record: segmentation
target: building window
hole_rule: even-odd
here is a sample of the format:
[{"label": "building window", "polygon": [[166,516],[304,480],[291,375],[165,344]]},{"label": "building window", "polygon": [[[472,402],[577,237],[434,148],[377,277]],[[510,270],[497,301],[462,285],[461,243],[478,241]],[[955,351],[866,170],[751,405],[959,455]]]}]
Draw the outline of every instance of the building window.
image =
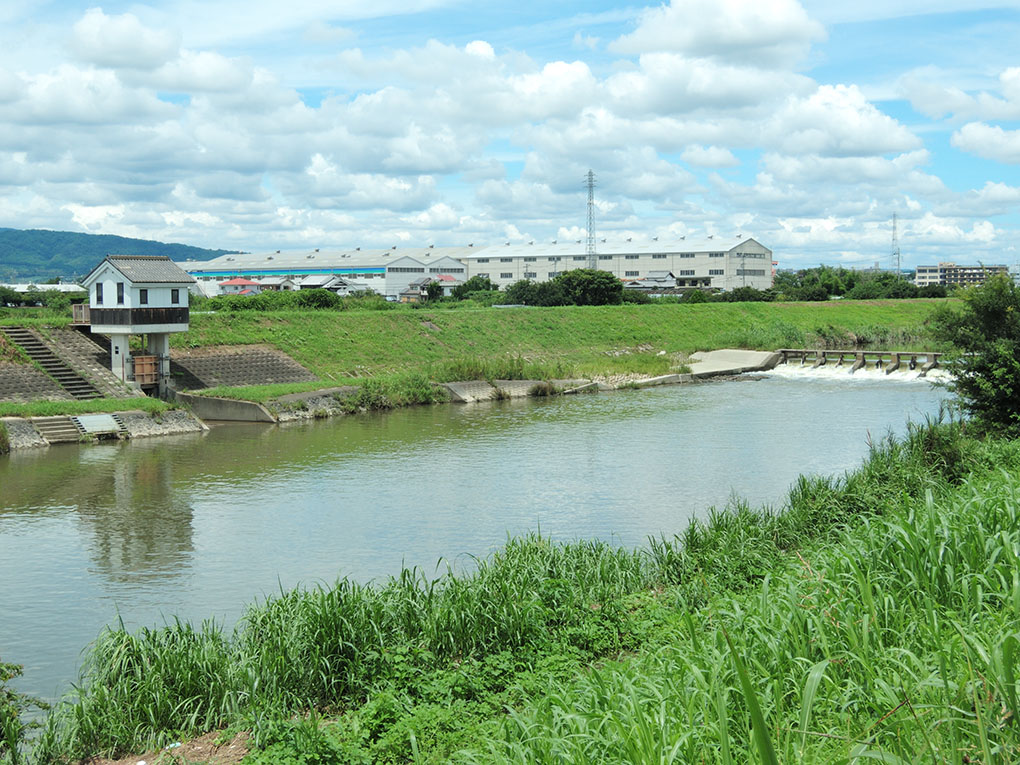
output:
[{"label": "building window", "polygon": [[709,255],[709,257],[713,258],[724,257],[725,253],[721,252],[711,252],[707,254]]},{"label": "building window", "polygon": [[117,285],[117,305],[124,305],[124,283],[118,282]]},{"label": "building window", "polygon": [[486,258],[479,258],[475,261],[478,263],[488,263],[490,259]]},{"label": "building window", "polygon": [[629,255],[625,255],[625,259],[628,260],[634,260],[639,259],[640,256],[636,254],[627,254]]},{"label": "building window", "polygon": [[636,277],[639,275],[639,271],[635,270],[631,270],[633,271],[625,271],[625,276],[630,277]]},{"label": "building window", "polygon": [[175,305],[180,304],[180,290],[174,287],[171,291],[171,303]]},{"label": "building window", "polygon": [[687,269],[685,270],[679,270],[677,273],[678,276],[695,276],[695,269]]},{"label": "building window", "polygon": [[709,269],[709,276],[720,276],[724,275],[724,269]]},{"label": "building window", "polygon": [[582,262],[587,260],[586,256],[573,256],[572,260],[576,262]]},{"label": "building window", "polygon": [[660,260],[662,259],[666,259],[666,254],[653,254],[651,259],[656,259]]},{"label": "building window", "polygon": [[96,286],[96,293],[95,291],[97,305],[103,305],[103,285],[101,282],[97,282],[95,286]]},{"label": "building window", "polygon": [[765,269],[742,269],[738,268],[736,271],[736,275],[741,276],[765,276]]},{"label": "building window", "polygon": [[500,278],[503,279],[508,279],[513,278],[513,274],[508,272],[504,272],[500,274]]},{"label": "building window", "polygon": [[560,272],[557,271],[547,272],[547,277],[548,279],[552,279],[560,275]]},{"label": "building window", "polygon": [[696,254],[692,253],[682,253],[678,255],[680,256],[678,257],[685,258],[694,258]]},{"label": "building window", "polygon": [[478,273],[474,275],[480,278],[488,279],[489,277],[489,273]]},{"label": "building window", "polygon": [[445,274],[454,273],[463,273],[465,268],[446,268],[434,267],[429,269],[429,273],[441,273]]},{"label": "building window", "polygon": [[614,256],[608,255],[599,255],[598,258],[600,260],[612,260]]},{"label": "building window", "polygon": [[560,257],[558,256],[550,256],[546,259],[551,262],[556,262],[560,261]]},{"label": "building window", "polygon": [[532,279],[537,278],[537,273],[535,272],[525,272],[524,274],[524,278],[528,279]]},{"label": "building window", "polygon": [[525,257],[522,259],[526,262],[533,262],[537,261],[537,257]]},{"label": "building window", "polygon": [[143,288],[139,290],[139,305],[148,305],[148,290]]},{"label": "building window", "polygon": [[505,257],[501,257],[499,262],[506,263],[511,263],[513,262],[513,258]]},{"label": "building window", "polygon": [[[390,267],[387,272],[404,273],[424,273],[425,271],[424,267],[419,268],[411,267]],[[368,274],[363,275],[368,277]]]}]

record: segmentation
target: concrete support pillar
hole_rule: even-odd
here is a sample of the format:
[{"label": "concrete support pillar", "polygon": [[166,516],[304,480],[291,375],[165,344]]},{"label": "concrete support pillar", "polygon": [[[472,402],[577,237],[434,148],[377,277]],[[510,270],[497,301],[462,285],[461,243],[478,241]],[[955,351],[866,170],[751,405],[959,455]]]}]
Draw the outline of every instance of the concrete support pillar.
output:
[{"label": "concrete support pillar", "polygon": [[855,359],[850,371],[851,374],[866,366],[866,362],[864,353],[858,352]]},{"label": "concrete support pillar", "polygon": [[825,365],[827,362],[826,351],[818,351],[816,354],[816,360],[812,368],[817,368]]},{"label": "concrete support pillar", "polygon": [[111,349],[111,371],[122,381],[128,381],[131,377],[132,370],[129,349],[129,335],[123,334],[110,335]]},{"label": "concrete support pillar", "polygon": [[886,374],[889,374],[897,370],[900,366],[900,357],[898,353],[892,353],[890,361],[885,367]]},{"label": "concrete support pillar", "polygon": [[158,394],[160,398],[166,398],[170,373],[169,365],[170,357],[169,333],[154,333],[148,335],[146,339],[146,348],[148,353],[157,357],[157,368],[159,385]]}]

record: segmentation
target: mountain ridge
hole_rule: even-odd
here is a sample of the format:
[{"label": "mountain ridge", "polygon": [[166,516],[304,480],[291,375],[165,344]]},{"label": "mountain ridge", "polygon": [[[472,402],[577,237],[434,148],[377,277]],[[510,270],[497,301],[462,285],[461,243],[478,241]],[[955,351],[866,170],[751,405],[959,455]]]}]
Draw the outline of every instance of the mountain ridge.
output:
[{"label": "mountain ridge", "polygon": [[19,229],[0,227],[0,282],[44,281],[55,278],[70,280],[84,276],[105,257],[110,254],[167,255],[176,261],[193,260],[208,260],[237,250],[209,249],[180,244],[102,234],[92,234],[41,229]]}]

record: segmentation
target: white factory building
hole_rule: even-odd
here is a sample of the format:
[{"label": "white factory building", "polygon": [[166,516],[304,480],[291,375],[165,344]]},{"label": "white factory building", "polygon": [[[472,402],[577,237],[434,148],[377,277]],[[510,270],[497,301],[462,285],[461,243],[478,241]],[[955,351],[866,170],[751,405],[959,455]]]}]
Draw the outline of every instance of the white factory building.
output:
[{"label": "white factory building", "polygon": [[[209,261],[188,261],[178,264],[197,281],[197,289],[208,296],[220,294],[220,283],[238,277],[272,285],[286,279],[298,284],[308,276],[332,274],[341,277],[347,289],[369,289],[395,299],[414,281],[429,276],[447,275],[459,283],[473,276],[486,276],[501,289],[521,279],[545,281],[566,270],[590,267],[583,239],[566,242],[505,243],[501,245],[445,247],[395,247],[388,249],[322,249],[260,253],[228,254]],[[669,242],[654,240],[643,242],[600,240],[596,243],[595,265],[627,283],[665,272],[675,275],[677,287],[701,287],[727,291],[744,286],[766,289],[772,286],[772,252],[752,238],[740,235],[731,237],[712,236],[701,239],[682,239]]]}]

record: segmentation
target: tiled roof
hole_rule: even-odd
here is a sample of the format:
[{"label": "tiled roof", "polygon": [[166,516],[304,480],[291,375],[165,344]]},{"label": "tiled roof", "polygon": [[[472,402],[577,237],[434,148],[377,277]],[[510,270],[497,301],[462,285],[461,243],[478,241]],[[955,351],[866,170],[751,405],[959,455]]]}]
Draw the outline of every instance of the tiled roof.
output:
[{"label": "tiled roof", "polygon": [[108,255],[106,259],[110,263],[127,278],[134,283],[192,283],[196,280],[178,266],[167,256]]},{"label": "tiled roof", "polygon": [[221,283],[220,286],[259,286],[259,282],[254,281],[240,277],[237,277]]}]

